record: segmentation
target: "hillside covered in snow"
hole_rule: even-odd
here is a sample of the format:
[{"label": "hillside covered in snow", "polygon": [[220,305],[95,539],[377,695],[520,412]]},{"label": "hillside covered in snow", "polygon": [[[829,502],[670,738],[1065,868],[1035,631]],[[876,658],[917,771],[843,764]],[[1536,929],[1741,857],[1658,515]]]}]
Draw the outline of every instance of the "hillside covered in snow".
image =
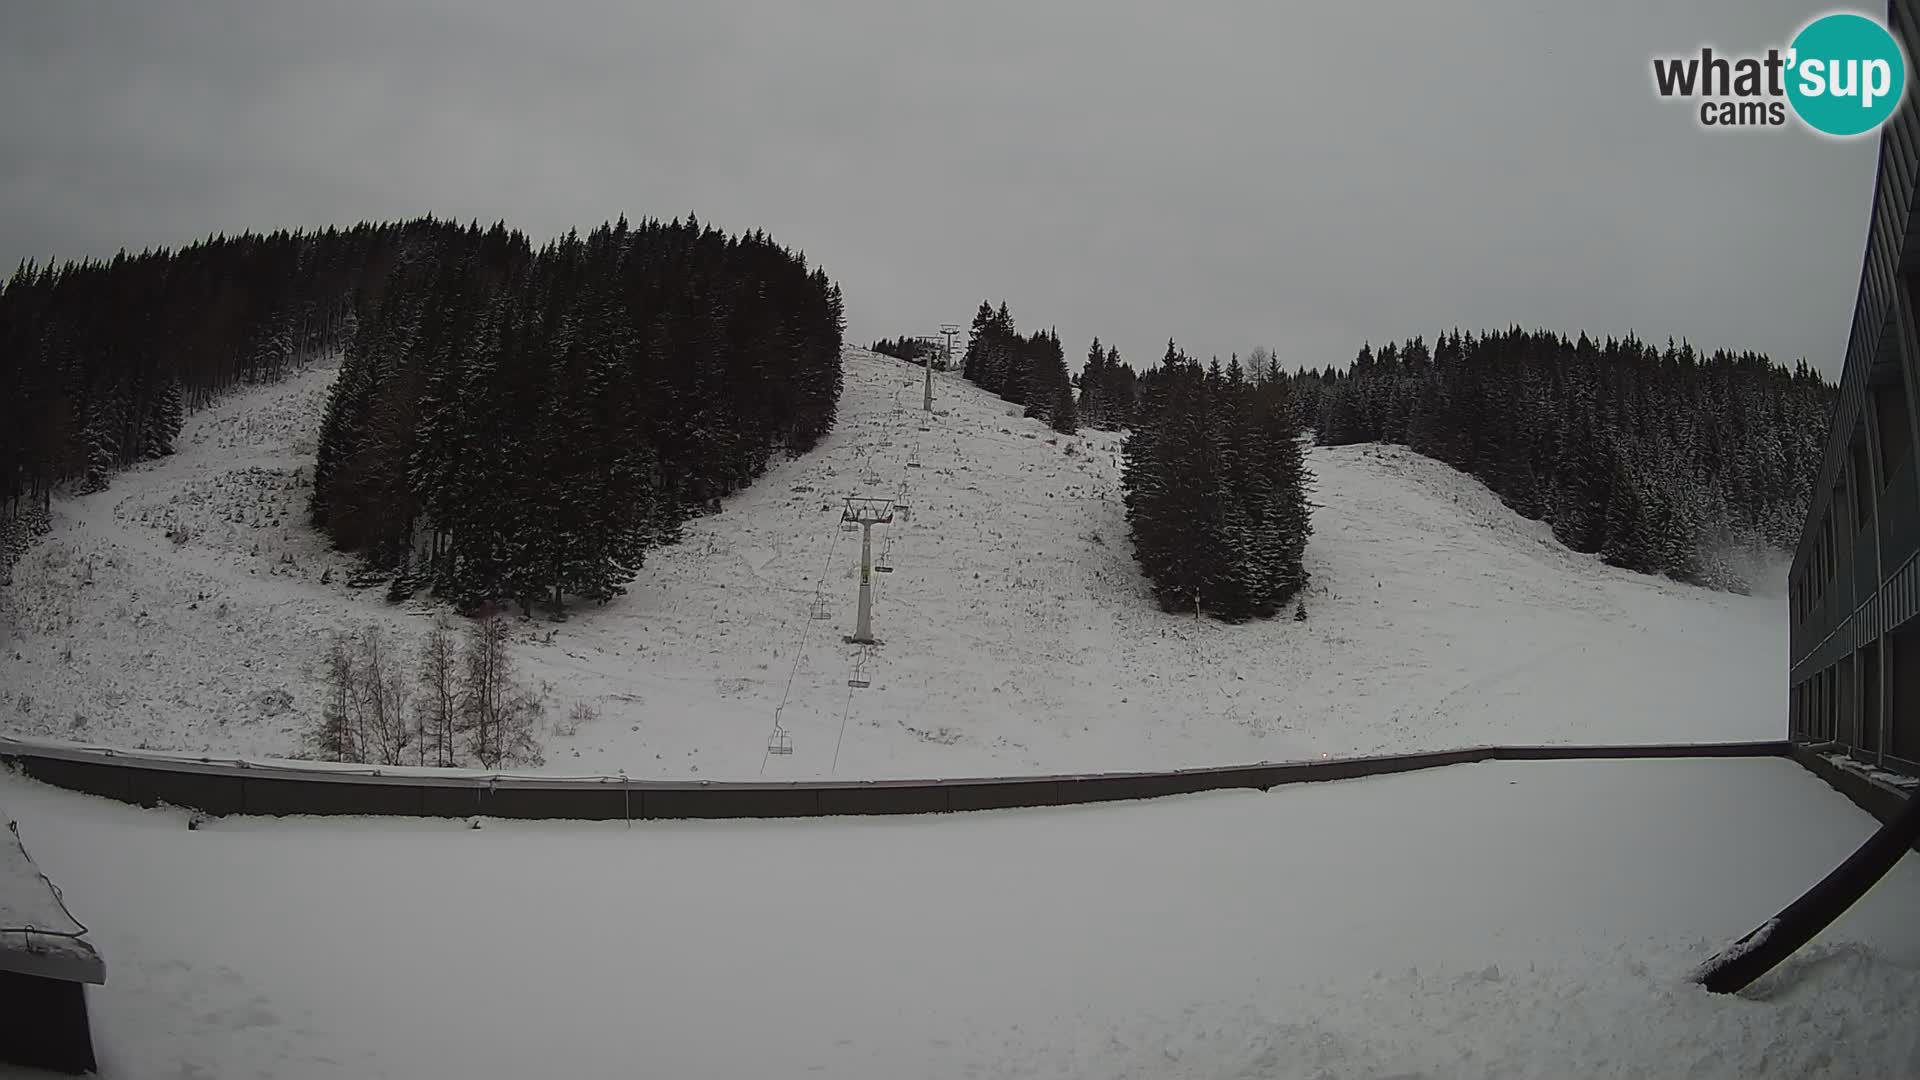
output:
[{"label": "hillside covered in snow", "polygon": [[[546,686],[545,772],[675,777],[883,777],[1153,768],[1495,743],[1733,740],[1781,735],[1786,619],[1779,597],[1727,595],[1611,568],[1559,545],[1546,526],[1519,518],[1480,483],[1428,458],[1372,445],[1313,450],[1314,533],[1306,554],[1308,619],[1231,625],[1160,613],[1131,557],[1119,491],[1119,435],[1094,431],[1063,437],[955,376],[937,374],[935,415],[920,412],[921,370],[891,358],[849,349],[838,425],[815,452],[775,466],[718,514],[689,522],[681,545],[653,552],[627,595],[554,624],[541,616],[516,623],[515,658],[525,679]],[[174,456],[128,470],[102,493],[55,502],[53,531],[22,557],[0,599],[0,730],[81,743],[260,757],[294,756],[320,710],[322,657],[331,634],[375,624],[411,648],[439,608],[428,601],[391,605],[305,522],[316,430],[333,371],[323,364],[189,417]],[[882,643],[871,650],[842,643],[853,624],[860,536],[839,526],[847,495],[886,496],[907,507],[875,532],[874,628]],[[777,709],[795,753],[766,755]]]}]

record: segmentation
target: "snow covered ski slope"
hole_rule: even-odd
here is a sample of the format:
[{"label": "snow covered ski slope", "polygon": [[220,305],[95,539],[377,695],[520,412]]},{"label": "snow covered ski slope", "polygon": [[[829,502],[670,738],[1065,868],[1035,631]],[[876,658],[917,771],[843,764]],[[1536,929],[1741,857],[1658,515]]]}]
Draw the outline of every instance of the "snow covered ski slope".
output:
[{"label": "snow covered ski slope", "polygon": [[[546,770],[678,777],[927,776],[1166,767],[1504,742],[1617,742],[1775,738],[1783,733],[1786,619],[1780,598],[1728,596],[1616,570],[1563,549],[1544,526],[1517,517],[1474,479],[1395,448],[1316,449],[1309,620],[1229,626],[1159,613],[1131,560],[1119,490],[1120,436],[1095,431],[1063,438],[955,377],[937,375],[936,416],[919,412],[921,369],[850,349],[838,427],[814,454],[778,465],[714,516],[690,522],[681,546],[654,553],[626,596],[554,624],[539,616],[520,625],[515,653],[526,676],[550,684]],[[0,724],[7,732],[75,741],[255,756],[289,756],[319,709],[318,660],[328,632],[372,623],[417,639],[434,608],[425,601],[396,606],[348,583],[353,566],[304,526],[312,445],[332,371],[319,367],[278,385],[253,389],[190,419],[177,455],[121,475],[107,492],[57,503],[55,531],[23,558],[0,596]],[[843,499],[852,493],[895,497],[910,508],[876,531],[874,630],[883,643],[870,654],[841,640],[853,628],[860,536],[838,528]],[[776,710],[794,742],[791,757],[765,754]],[[582,702],[598,716],[576,726],[566,718]]]}]

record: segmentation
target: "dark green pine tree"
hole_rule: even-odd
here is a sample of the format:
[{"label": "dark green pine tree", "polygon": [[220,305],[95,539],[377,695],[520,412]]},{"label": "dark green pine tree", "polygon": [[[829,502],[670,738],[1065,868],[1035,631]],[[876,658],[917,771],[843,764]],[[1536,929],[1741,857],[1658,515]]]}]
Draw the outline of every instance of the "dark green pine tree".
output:
[{"label": "dark green pine tree", "polygon": [[1221,577],[1215,565],[1221,549],[1218,462],[1210,436],[1205,372],[1170,341],[1166,363],[1142,379],[1138,416],[1126,444],[1123,486],[1135,554],[1164,611],[1198,613],[1204,610],[1209,582]]},{"label": "dark green pine tree", "polygon": [[1625,454],[1616,450],[1611,454],[1610,481],[1605,513],[1605,538],[1601,550],[1602,558],[1611,565],[1637,571],[1651,573],[1656,571],[1655,556],[1656,545],[1652,530],[1653,522],[1633,469]]},{"label": "dark green pine tree", "polygon": [[962,375],[966,379],[987,389],[987,358],[991,345],[990,340],[994,332],[995,316],[990,304],[983,299],[977,310],[970,327],[967,345],[962,358]]},{"label": "dark green pine tree", "polygon": [[988,366],[991,383],[989,388],[1006,400],[1016,404],[1025,404],[1026,398],[1024,355],[1020,338],[1006,302],[1003,300],[993,319],[992,347],[989,352]]},{"label": "dark green pine tree", "polygon": [[1132,425],[1137,394],[1137,372],[1123,362],[1116,347],[1109,346],[1103,369],[1106,383],[1102,398],[1105,414],[1105,422],[1109,428],[1123,428]]},{"label": "dark green pine tree", "polygon": [[1256,613],[1264,617],[1274,614],[1308,583],[1303,558],[1311,532],[1308,479],[1301,442],[1300,410],[1292,398],[1291,382],[1280,377],[1277,366],[1271,366],[1268,377],[1254,393],[1249,440],[1252,455],[1250,502],[1258,508],[1260,533],[1256,556],[1264,566],[1264,591],[1256,606]]},{"label": "dark green pine tree", "polygon": [[1073,434],[1079,429],[1078,413],[1073,388],[1070,382],[1062,380],[1055,383],[1052,400],[1049,411],[1048,421],[1053,430],[1062,434]]},{"label": "dark green pine tree", "polygon": [[171,455],[174,451],[173,443],[182,430],[185,414],[183,390],[177,378],[165,377],[158,385],[152,407],[147,415],[141,431],[139,457],[143,459],[154,459]]},{"label": "dark green pine tree", "polygon": [[1208,415],[1206,420],[1208,473],[1216,479],[1210,495],[1209,525],[1217,547],[1211,559],[1205,590],[1205,606],[1211,613],[1227,622],[1241,622],[1251,617],[1268,590],[1265,565],[1259,557],[1260,495],[1253,480],[1250,442],[1253,431],[1251,394],[1236,354],[1223,372],[1216,359],[1209,372],[1207,382]]},{"label": "dark green pine tree", "polygon": [[1105,367],[1106,355],[1096,335],[1091,344],[1078,383],[1077,415],[1080,422],[1092,427],[1103,427],[1109,423],[1110,407],[1107,396],[1109,378]]}]

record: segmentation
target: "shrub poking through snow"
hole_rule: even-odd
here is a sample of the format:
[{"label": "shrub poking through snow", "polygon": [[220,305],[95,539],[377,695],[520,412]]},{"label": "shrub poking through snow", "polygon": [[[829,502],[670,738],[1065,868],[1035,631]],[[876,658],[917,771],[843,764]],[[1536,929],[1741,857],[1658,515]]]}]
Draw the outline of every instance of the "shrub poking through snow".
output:
[{"label": "shrub poking through snow", "polygon": [[325,694],[320,719],[308,733],[308,752],[323,760],[388,765],[480,766],[485,768],[540,765],[538,723],[543,711],[543,695],[521,685],[514,677],[508,642],[511,627],[505,616],[492,614],[470,621],[462,642],[448,621],[440,620],[428,631],[410,668],[402,648],[373,626],[354,634],[339,633],[330,641],[321,664]]}]

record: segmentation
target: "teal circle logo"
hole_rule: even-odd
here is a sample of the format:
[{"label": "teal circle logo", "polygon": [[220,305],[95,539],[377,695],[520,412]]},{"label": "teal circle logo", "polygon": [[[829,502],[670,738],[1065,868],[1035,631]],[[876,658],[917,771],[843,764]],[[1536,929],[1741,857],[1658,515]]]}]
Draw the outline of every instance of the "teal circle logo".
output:
[{"label": "teal circle logo", "polygon": [[1803,28],[1790,44],[1787,96],[1799,118],[1817,131],[1834,136],[1853,136],[1876,130],[1900,104],[1905,88],[1906,60],[1898,43],[1882,24],[1859,14],[1838,13],[1820,17]]}]

